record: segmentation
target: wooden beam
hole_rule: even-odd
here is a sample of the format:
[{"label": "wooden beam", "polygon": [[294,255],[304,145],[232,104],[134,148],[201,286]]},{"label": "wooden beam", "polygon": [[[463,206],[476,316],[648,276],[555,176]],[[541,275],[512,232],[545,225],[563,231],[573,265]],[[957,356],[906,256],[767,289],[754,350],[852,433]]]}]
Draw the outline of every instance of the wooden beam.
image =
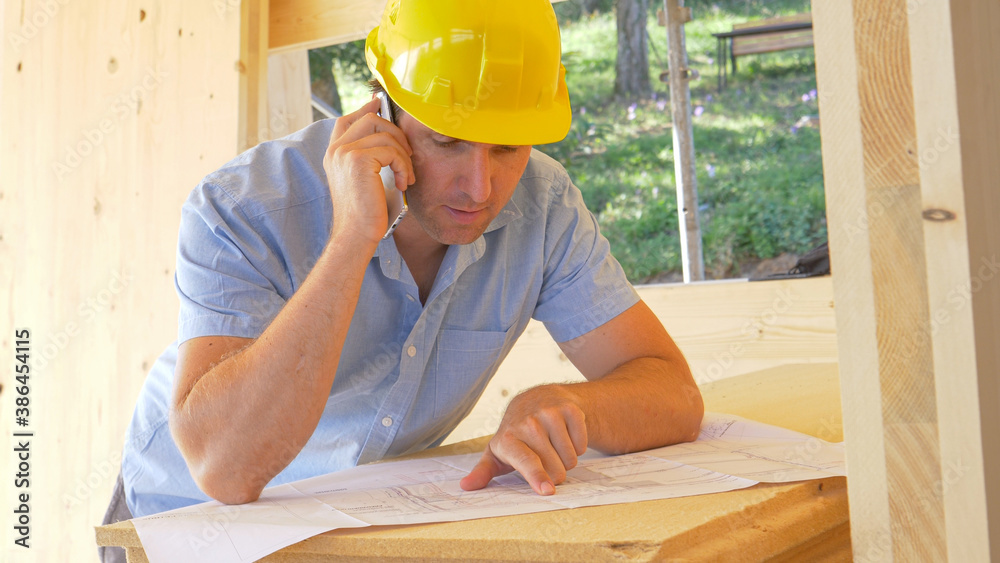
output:
[{"label": "wooden beam", "polygon": [[307,50],[287,53],[269,55],[268,60],[268,76],[269,138],[278,138],[302,129],[312,123],[311,88]]},{"label": "wooden beam", "polygon": [[923,224],[931,323],[929,339],[935,372],[947,376],[939,378],[937,389],[943,479],[933,492],[943,503],[949,561],[983,561],[1000,559],[1000,452],[1000,347],[1000,226],[1000,200],[995,189],[1000,167],[995,153],[1000,144],[1000,107],[994,95],[1000,85],[1000,4],[970,0],[923,2],[908,11],[921,182]]},{"label": "wooden beam", "polygon": [[[988,94],[1000,85],[994,54],[1000,10],[968,0],[925,2],[859,0],[849,3],[828,0],[813,2],[828,220],[833,265],[845,430],[847,440],[852,538],[855,560],[989,560],[991,551],[986,526],[997,526],[997,491],[988,490],[983,475],[996,474],[998,413],[997,362],[998,283],[987,286],[985,275],[977,281],[982,290],[972,293],[981,259],[995,265],[1000,237],[993,222],[999,214],[996,195],[986,187],[1000,174],[996,161],[998,105]],[[975,201],[981,220],[965,215],[962,202]],[[972,61],[981,61],[976,73],[959,73]],[[961,24],[949,23],[953,14],[961,14]],[[962,303],[963,288],[972,304]]]},{"label": "wooden beam", "polygon": [[239,118],[238,151],[242,152],[269,138],[267,91],[268,85],[268,0],[242,0],[240,4],[241,27],[240,44],[240,59],[237,64],[240,75],[239,88]]},{"label": "wooden beam", "polygon": [[674,166],[683,277],[684,283],[705,280],[702,237],[700,229],[697,176],[693,133],[689,67],[685,36],[685,23],[690,20],[690,9],[684,9],[680,0],[664,0],[663,9],[665,16],[668,41],[669,82],[672,122],[672,145],[674,157]]},{"label": "wooden beam", "polygon": [[386,4],[385,0],[356,0],[349,2],[338,0],[270,0],[270,31],[269,48],[272,53],[318,48],[365,38],[370,31],[379,25],[382,13]]}]

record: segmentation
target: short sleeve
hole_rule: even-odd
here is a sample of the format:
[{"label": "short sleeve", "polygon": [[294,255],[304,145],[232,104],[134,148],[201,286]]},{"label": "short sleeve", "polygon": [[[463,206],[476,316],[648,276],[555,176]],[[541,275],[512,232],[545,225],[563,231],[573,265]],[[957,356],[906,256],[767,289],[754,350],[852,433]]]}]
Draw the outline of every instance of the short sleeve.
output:
[{"label": "short sleeve", "polygon": [[214,335],[255,338],[259,336],[288,300],[280,294],[277,288],[282,277],[287,278],[280,256],[276,254],[229,194],[220,187],[204,183],[192,192],[182,210],[175,283],[180,302],[178,343],[197,337]]},{"label": "short sleeve", "polygon": [[564,342],[585,334],[611,320],[639,301],[638,295],[626,278],[620,265],[611,254],[609,242],[600,232],[596,219],[586,207],[581,192],[566,177],[564,188],[553,190],[546,219],[544,279],[533,317],[542,322],[557,342]]}]

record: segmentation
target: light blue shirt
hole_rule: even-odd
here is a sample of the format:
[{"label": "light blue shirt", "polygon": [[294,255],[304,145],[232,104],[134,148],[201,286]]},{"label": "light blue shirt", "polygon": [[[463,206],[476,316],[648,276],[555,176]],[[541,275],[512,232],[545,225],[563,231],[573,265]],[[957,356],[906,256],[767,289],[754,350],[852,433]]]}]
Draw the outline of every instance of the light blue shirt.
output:
[{"label": "light blue shirt", "polygon": [[[417,286],[391,238],[380,243],[367,268],[360,296],[325,409],[315,432],[296,458],[269,483],[273,486],[435,446],[467,415],[532,316],[542,322],[557,342],[573,339],[612,319],[639,301],[580,194],[559,164],[535,150],[511,199],[482,236],[470,244],[449,246],[425,306],[419,301]],[[304,281],[320,255],[331,232],[332,206],[322,161],[334,123],[326,119],[283,139],[260,144],[205,178],[183,205],[175,283],[180,300],[179,337],[158,359],[144,383],[126,438],[122,463],[127,503],[135,517],[210,500],[196,485],[171,436],[167,422],[178,343],[201,336],[218,335],[257,338]]]}]

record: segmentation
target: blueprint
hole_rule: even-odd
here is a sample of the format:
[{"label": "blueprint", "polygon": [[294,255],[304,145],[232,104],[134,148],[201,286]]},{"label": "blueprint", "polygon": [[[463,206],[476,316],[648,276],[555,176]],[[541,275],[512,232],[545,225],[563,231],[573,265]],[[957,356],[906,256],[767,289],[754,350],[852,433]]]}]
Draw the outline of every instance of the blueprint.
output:
[{"label": "blueprint", "polygon": [[480,491],[463,491],[458,483],[479,460],[479,453],[371,464],[266,489],[259,500],[249,504],[228,506],[214,501],[132,520],[150,562],[155,563],[174,561],[237,563],[253,561],[306,538],[335,529],[453,521],[697,495],[741,489],[762,482],[787,482],[845,474],[843,445],[828,443],[810,436],[729,415],[706,413],[698,441],[630,454],[609,457],[588,451],[552,496],[537,496],[517,472],[500,476]]},{"label": "blueprint", "polygon": [[693,442],[652,450],[646,453],[689,465],[761,482],[779,483],[846,475],[844,443],[830,443],[817,438],[786,429],[759,423],[732,415],[705,412],[699,439]]}]

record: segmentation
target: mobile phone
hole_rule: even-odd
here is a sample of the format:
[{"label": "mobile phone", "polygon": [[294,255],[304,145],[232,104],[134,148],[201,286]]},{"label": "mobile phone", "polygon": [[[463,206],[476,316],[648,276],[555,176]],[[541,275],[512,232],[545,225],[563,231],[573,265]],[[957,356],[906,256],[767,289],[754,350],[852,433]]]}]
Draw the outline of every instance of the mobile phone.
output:
[{"label": "mobile phone", "polygon": [[[395,220],[391,223],[382,239],[386,239],[391,236],[408,212],[408,206],[406,193],[397,189],[395,183],[395,178],[394,173],[389,166],[385,166],[380,169],[380,174],[386,194],[387,200],[393,192],[400,194],[401,200],[401,209]],[[391,123],[393,122],[388,96],[383,92],[379,92],[377,95],[381,103],[379,115]]]}]

